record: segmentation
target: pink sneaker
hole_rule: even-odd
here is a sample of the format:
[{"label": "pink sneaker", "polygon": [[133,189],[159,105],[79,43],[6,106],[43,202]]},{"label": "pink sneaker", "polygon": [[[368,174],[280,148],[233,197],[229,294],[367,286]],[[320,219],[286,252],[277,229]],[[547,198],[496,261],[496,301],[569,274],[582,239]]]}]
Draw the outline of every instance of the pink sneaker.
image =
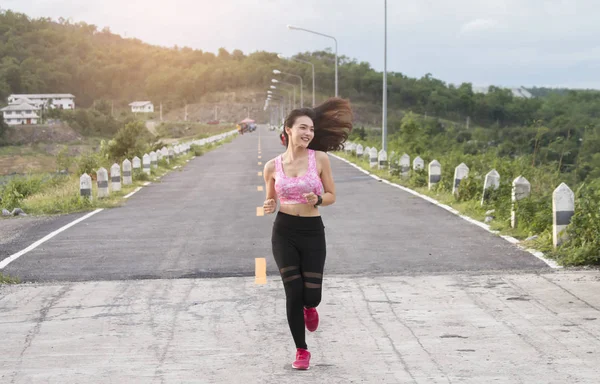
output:
[{"label": "pink sneaker", "polygon": [[304,318],[306,327],[308,331],[313,332],[318,328],[319,322],[319,318],[318,313],[316,308],[304,308]]},{"label": "pink sneaker", "polygon": [[297,351],[296,355],[296,359],[292,365],[293,369],[304,370],[308,370],[309,368],[309,364],[311,355],[309,351],[305,349],[298,348]]}]

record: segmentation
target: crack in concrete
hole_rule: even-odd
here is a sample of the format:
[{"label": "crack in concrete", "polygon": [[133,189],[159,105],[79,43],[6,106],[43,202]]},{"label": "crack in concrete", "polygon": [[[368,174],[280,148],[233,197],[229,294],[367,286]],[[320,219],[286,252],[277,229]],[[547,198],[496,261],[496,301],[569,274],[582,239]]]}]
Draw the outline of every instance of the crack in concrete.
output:
[{"label": "crack in concrete", "polygon": [[[415,377],[410,370],[406,362],[396,347],[394,342],[389,334],[385,329],[381,323],[381,322],[377,320],[371,310],[367,304],[368,313],[371,318],[381,331],[389,342],[395,354],[401,363],[405,371],[411,378],[413,382],[417,382]],[[367,300],[366,295],[364,291],[362,286],[358,283],[356,285],[362,296],[365,301]]]},{"label": "crack in concrete", "polygon": [[48,313],[53,306],[57,302],[64,297],[66,293],[70,291],[71,287],[70,285],[65,285],[55,294],[48,300],[43,305],[39,312],[39,317],[35,320],[35,324],[33,329],[28,333],[25,339],[25,344],[19,355],[18,361],[17,368],[13,373],[10,383],[14,384],[17,376],[19,372],[23,361],[23,357],[26,352],[31,346],[34,340],[39,333],[43,323],[46,319]]}]

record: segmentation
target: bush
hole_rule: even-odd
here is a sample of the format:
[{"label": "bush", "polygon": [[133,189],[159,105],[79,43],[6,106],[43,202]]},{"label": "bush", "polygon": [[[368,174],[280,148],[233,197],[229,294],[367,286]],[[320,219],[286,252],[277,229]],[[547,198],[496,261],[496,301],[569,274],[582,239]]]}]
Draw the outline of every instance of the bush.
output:
[{"label": "bush", "polygon": [[543,233],[552,229],[552,195],[544,195],[538,196],[534,195],[530,195],[530,197],[515,202],[515,213],[519,228],[530,236]]},{"label": "bush", "polygon": [[22,200],[42,190],[43,180],[41,176],[36,176],[34,177],[19,177],[11,179],[3,189],[1,199],[2,207],[8,210],[11,210],[21,205]]},{"label": "bush", "polygon": [[409,186],[414,188],[425,187],[428,185],[428,172],[424,169],[419,169],[417,170],[411,170],[410,172],[410,176],[407,183]]},{"label": "bush", "polygon": [[67,146],[63,146],[57,155],[57,163],[58,171],[69,171],[69,167],[71,166],[73,162],[73,158],[69,155],[69,151]]},{"label": "bush", "polygon": [[461,201],[476,200],[481,197],[483,190],[483,180],[475,175],[469,175],[461,180],[458,189],[456,196],[457,201]]},{"label": "bush", "polygon": [[78,158],[77,163],[78,175],[80,176],[84,173],[88,174],[94,179],[96,174],[97,169],[99,169],[101,165],[101,160],[99,155],[94,153],[85,153]]},{"label": "bush", "polygon": [[158,160],[157,165],[160,167],[164,168],[168,168],[169,164],[166,157],[162,157],[164,158]]},{"label": "bush", "polygon": [[138,168],[137,168],[133,170],[133,180],[146,181],[150,180],[150,178],[148,174],[144,172],[143,171],[142,169]]},{"label": "bush", "polygon": [[119,163],[126,158],[132,158],[136,156],[142,158],[143,154],[149,149],[149,134],[142,122],[137,121],[129,123],[119,130],[113,139],[109,141],[106,147],[103,151],[103,155],[111,162],[115,162]]},{"label": "bush", "polygon": [[204,154],[205,150],[202,146],[197,145],[193,144],[195,145],[191,145],[191,147],[190,151],[196,156],[201,156]]}]

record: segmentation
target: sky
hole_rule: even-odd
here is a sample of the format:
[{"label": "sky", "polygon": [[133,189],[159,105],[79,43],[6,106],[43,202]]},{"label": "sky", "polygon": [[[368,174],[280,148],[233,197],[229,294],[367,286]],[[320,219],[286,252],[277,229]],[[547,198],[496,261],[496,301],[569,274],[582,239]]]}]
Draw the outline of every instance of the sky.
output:
[{"label": "sky", "polygon": [[[600,89],[600,46],[596,43],[600,34],[600,25],[597,21],[600,2],[592,0],[387,0],[387,70],[418,78],[428,73],[447,83],[457,84],[469,82],[476,86],[496,85],[505,87],[538,86]],[[24,13],[31,17],[63,18],[95,25],[100,29],[107,27],[115,33],[165,47],[184,46],[216,53],[221,46],[231,52],[238,48],[246,54],[258,51],[266,51],[292,55],[296,53],[334,48],[333,39],[286,28],[292,25],[334,36],[338,42],[338,53],[360,62],[364,61],[380,72],[384,66],[384,0],[105,0],[101,1],[63,0],[2,0],[0,8]]]}]

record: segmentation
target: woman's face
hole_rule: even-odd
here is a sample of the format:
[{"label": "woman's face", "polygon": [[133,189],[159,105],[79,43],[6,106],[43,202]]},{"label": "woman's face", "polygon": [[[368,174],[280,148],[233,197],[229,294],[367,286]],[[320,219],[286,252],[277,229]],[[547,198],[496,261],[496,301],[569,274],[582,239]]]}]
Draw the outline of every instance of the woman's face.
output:
[{"label": "woman's face", "polygon": [[305,148],[307,148],[309,144],[314,137],[314,127],[312,119],[307,116],[301,116],[296,119],[294,125],[290,128],[286,126],[286,131],[290,140],[290,144],[291,144]]}]

